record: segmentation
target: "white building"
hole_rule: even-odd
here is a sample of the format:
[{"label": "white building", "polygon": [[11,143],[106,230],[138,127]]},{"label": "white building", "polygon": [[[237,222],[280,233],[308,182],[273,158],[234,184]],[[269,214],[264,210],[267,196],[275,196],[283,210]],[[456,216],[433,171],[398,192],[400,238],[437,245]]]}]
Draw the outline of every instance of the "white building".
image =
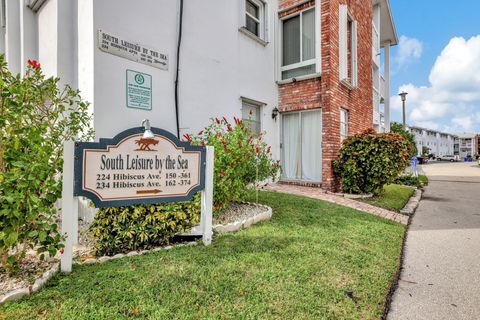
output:
[{"label": "white building", "polygon": [[454,155],[454,145],[456,136],[452,134],[441,132],[434,130],[411,126],[407,128],[415,137],[418,155],[422,155],[424,148],[426,148],[428,154],[433,154],[438,157],[441,157],[447,155]]},{"label": "white building", "polygon": [[460,156],[462,159],[468,156],[472,156],[479,153],[478,150],[478,134],[474,133],[460,133],[456,134],[455,145],[455,154]]},{"label": "white building", "polygon": [[[91,103],[96,138],[112,136],[128,128],[140,126],[142,120],[148,118],[152,125],[178,134],[195,133],[207,126],[211,117],[245,118],[251,110],[256,129],[266,132],[266,142],[271,145],[274,157],[285,163],[292,159],[295,173],[309,171],[308,175],[294,175],[293,179],[332,185],[332,161],[341,145],[341,138],[373,126],[380,131],[387,130],[390,122],[389,107],[390,47],[398,42],[388,0],[360,1],[351,3],[322,0],[199,0],[195,1],[163,0],[1,0],[0,51],[5,53],[11,70],[18,74],[25,70],[27,59],[38,59],[47,75],[58,76],[64,84],[80,89],[83,98]],[[289,134],[282,125],[295,124],[295,146],[308,143],[307,138],[298,143],[305,132],[313,132],[314,141],[300,151],[301,156],[287,157],[282,149]],[[384,52],[385,77],[380,74],[380,50]],[[288,94],[296,94],[296,101],[288,100]],[[137,79],[142,82],[140,91],[135,88]],[[276,118],[274,111],[280,110],[280,116]],[[327,53],[330,59],[321,59]],[[373,80],[367,77],[373,71]],[[327,14],[332,19],[322,19]],[[332,61],[338,58],[342,63]]]}]

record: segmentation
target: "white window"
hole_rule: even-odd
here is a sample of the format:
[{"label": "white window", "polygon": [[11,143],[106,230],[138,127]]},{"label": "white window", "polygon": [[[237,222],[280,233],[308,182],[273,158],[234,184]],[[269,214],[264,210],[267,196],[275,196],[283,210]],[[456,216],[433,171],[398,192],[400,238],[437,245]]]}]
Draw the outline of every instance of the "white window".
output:
[{"label": "white window", "polygon": [[348,7],[345,5],[340,5],[339,20],[339,71],[340,81],[349,88],[356,88],[358,85],[358,70],[357,30],[357,23],[348,12]]},{"label": "white window", "polygon": [[261,40],[266,41],[266,30],[267,26],[266,19],[267,14],[266,5],[262,0],[240,0],[244,2],[245,13],[244,15],[241,30],[248,35],[253,36]]},{"label": "white window", "polygon": [[340,110],[340,133],[341,141],[342,141],[348,137],[348,111],[342,108]]},{"label": "white window", "polygon": [[254,102],[250,100],[242,99],[242,118],[246,125],[257,135],[261,135],[261,108],[263,104]]},{"label": "white window", "polygon": [[288,79],[305,75],[316,73],[316,52],[315,45],[316,41],[315,20],[315,8],[310,8],[282,20],[282,47],[281,51],[282,55],[281,74],[282,79]]}]

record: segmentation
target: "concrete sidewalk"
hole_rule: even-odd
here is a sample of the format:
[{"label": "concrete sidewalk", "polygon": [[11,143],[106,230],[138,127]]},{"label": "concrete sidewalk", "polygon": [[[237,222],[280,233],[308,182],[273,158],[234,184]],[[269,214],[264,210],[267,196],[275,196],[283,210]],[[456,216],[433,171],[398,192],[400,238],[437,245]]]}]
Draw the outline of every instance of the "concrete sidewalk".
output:
[{"label": "concrete sidewalk", "polygon": [[[412,221],[407,238],[403,268],[398,287],[394,295],[388,319],[480,319],[480,169],[468,164],[453,164],[449,167],[442,164],[429,166],[425,170],[429,176],[430,183]],[[439,175],[445,172],[445,176]]]}]

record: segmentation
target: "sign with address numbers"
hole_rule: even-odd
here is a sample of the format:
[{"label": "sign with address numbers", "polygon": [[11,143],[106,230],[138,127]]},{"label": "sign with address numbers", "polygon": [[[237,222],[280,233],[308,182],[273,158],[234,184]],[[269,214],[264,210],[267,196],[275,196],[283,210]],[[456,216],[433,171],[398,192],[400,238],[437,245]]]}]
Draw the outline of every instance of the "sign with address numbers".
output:
[{"label": "sign with address numbers", "polygon": [[122,132],[112,139],[102,139],[98,142],[75,142],[75,182],[74,195],[87,197],[93,201],[96,207],[102,207],[125,206],[137,204],[151,204],[165,202],[185,201],[191,199],[196,192],[204,188],[205,180],[205,168],[206,148],[201,146],[193,146],[186,142],[179,141],[176,136],[162,129],[152,128],[153,138],[144,138],[144,127],[139,127]]}]

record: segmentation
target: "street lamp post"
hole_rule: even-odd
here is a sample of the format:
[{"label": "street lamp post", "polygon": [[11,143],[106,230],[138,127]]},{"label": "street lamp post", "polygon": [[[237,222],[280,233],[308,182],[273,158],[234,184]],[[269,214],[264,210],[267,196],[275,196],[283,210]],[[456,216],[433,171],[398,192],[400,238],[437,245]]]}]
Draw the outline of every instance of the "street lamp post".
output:
[{"label": "street lamp post", "polygon": [[399,97],[400,95],[402,101],[403,117],[403,128],[406,129],[406,114],[405,109],[406,101],[406,97],[408,94],[408,93],[404,91],[399,94]]}]

